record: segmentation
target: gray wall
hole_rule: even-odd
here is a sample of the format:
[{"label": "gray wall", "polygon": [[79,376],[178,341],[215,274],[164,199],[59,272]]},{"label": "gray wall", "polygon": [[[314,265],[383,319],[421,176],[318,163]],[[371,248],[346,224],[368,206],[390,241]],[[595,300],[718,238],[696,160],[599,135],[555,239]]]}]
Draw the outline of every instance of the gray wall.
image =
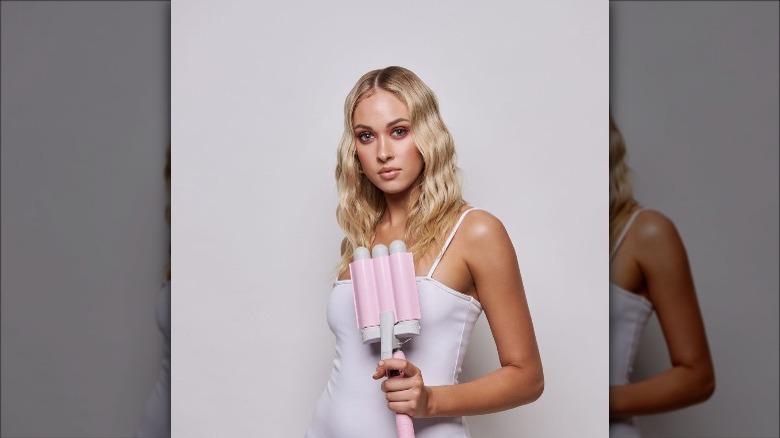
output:
[{"label": "gray wall", "polygon": [[155,303],[167,257],[167,228],[164,218],[166,195],[162,174],[169,127],[169,4],[163,2],[2,2],[2,405],[2,437],[101,437],[130,436],[158,373],[162,339],[155,324]]},{"label": "gray wall", "polygon": [[[636,194],[641,203],[667,214],[676,224],[686,244],[715,365],[717,389],[710,401],[684,410],[640,418],[639,423],[646,436],[683,437],[778,437],[778,116],[778,2],[612,2],[611,7],[611,110],[626,138],[630,164],[635,172]],[[649,324],[640,347],[635,378],[643,378],[668,366],[668,355],[656,318]]]}]

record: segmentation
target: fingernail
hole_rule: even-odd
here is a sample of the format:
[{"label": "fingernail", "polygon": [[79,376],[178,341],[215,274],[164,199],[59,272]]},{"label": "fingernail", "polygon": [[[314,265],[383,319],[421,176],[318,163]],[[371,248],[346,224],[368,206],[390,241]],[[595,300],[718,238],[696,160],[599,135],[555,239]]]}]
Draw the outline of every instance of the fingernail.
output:
[{"label": "fingernail", "polygon": [[384,365],[384,362],[383,361],[379,361],[378,363],[378,367],[379,365],[380,367]]}]

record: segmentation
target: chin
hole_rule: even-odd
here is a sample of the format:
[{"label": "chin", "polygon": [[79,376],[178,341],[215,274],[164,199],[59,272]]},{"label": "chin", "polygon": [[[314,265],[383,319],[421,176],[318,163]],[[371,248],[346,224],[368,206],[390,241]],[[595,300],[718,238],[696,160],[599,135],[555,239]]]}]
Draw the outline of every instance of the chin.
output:
[{"label": "chin", "polygon": [[403,193],[408,191],[411,189],[411,185],[399,185],[395,184],[391,185],[387,184],[377,185],[375,186],[386,195],[394,195]]}]

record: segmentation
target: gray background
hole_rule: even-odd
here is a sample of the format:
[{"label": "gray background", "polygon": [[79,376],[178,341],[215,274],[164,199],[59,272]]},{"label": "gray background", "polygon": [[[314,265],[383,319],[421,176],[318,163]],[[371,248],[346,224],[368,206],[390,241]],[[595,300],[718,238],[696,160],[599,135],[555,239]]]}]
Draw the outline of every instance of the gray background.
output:
[{"label": "gray background", "polygon": [[2,19],[2,339],[2,437],[88,437],[131,436],[158,373],[162,344],[155,320],[155,307],[167,258],[166,194],[162,172],[169,129],[169,4],[163,2],[1,2]]},{"label": "gray background", "polygon": [[[611,110],[627,141],[630,165],[634,168],[636,195],[640,202],[671,217],[686,244],[715,365],[717,390],[708,402],[676,412],[639,418],[639,424],[646,436],[725,437],[778,437],[778,428],[778,52],[778,2],[612,2],[611,7]],[[646,377],[668,366],[668,355],[656,317],[650,320],[640,346],[635,377]]]},{"label": "gray background", "polygon": [[[172,138],[177,172],[174,180],[173,267],[175,272],[173,325],[174,355],[172,426],[175,435],[186,437],[242,436],[302,437],[331,371],[334,339],[324,316],[342,235],[336,223],[335,150],[342,132],[344,98],[357,79],[368,70],[396,64],[411,68],[438,94],[444,120],[453,133],[465,179],[465,195],[468,201],[495,214],[504,222],[516,248],[539,343],[546,380],[545,394],[536,403],[503,413],[468,418],[474,437],[603,437],[607,435],[608,338],[607,195],[608,3],[601,1],[507,2],[446,2],[384,3],[357,1],[283,3],[190,1],[172,4]],[[495,347],[483,314],[472,337],[463,377],[470,380],[499,367]]]}]

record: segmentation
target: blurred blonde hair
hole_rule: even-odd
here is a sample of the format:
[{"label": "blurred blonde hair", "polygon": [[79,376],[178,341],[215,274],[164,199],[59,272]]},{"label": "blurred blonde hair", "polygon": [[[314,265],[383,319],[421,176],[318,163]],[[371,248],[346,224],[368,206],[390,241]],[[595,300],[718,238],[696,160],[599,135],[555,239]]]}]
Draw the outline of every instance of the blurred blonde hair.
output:
[{"label": "blurred blonde hair", "polygon": [[631,171],[625,160],[627,153],[624,139],[610,112],[609,117],[610,128],[609,151],[609,237],[610,249],[613,248],[619,234],[623,228],[634,206],[638,204],[633,195],[633,190],[631,180]]},{"label": "blurred blonde hair", "polygon": [[371,71],[361,77],[347,96],[344,107],[344,132],[337,151],[337,164],[335,173],[339,198],[336,214],[337,220],[345,235],[345,250],[336,269],[340,273],[347,268],[355,248],[361,246],[370,248],[375,235],[375,228],[386,209],[386,202],[383,192],[373,185],[362,172],[356,153],[355,136],[353,129],[353,113],[358,104],[379,90],[390,92],[408,107],[411,125],[411,134],[424,162],[423,171],[413,186],[408,207],[408,214],[404,239],[416,260],[425,255],[433,248],[443,245],[446,232],[453,227],[458,218],[458,212],[465,203],[462,197],[453,138],[442,120],[435,95],[412,71],[401,67],[392,66]]}]

